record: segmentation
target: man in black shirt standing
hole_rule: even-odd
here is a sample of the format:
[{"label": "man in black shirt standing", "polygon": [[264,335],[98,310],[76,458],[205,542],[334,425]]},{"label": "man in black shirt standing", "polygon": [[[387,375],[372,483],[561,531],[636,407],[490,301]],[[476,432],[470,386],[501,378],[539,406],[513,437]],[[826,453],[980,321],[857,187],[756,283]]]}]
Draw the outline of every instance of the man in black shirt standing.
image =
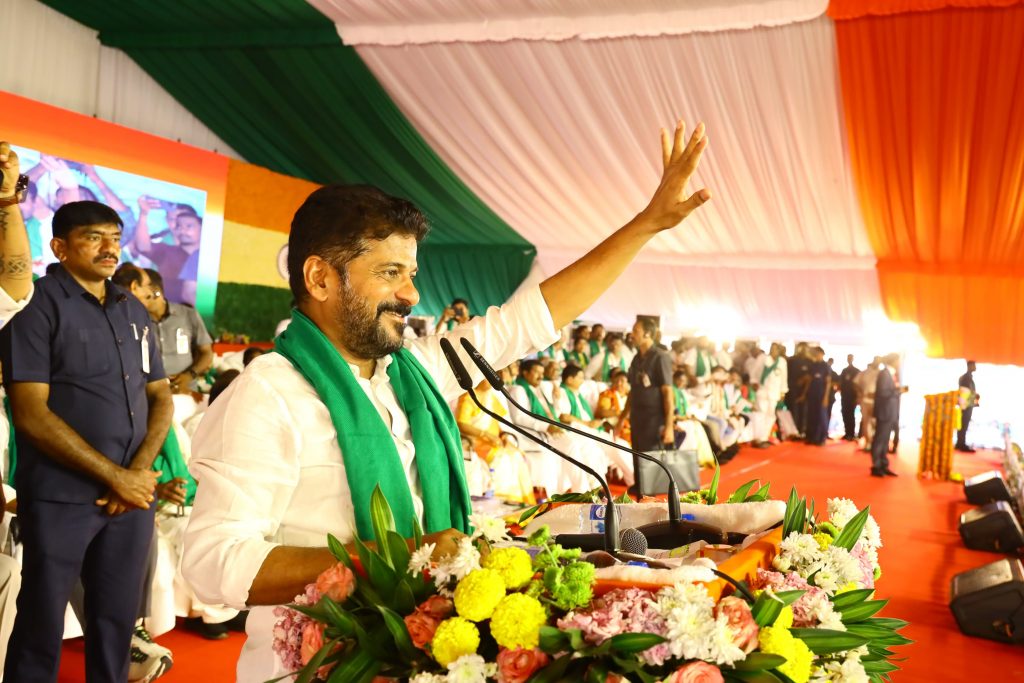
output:
[{"label": "man in black shirt standing", "polygon": [[957,433],[956,451],[972,453],[976,451],[966,444],[966,436],[973,412],[973,408],[978,404],[979,397],[976,390],[973,374],[976,369],[976,363],[970,359],[967,363],[967,372],[960,377],[958,386],[963,397],[962,422],[962,427]]},{"label": "man in black shirt standing", "polygon": [[856,441],[855,420],[855,412],[857,404],[857,390],[855,381],[860,372],[854,365],[854,356],[851,354],[847,356],[848,364],[840,374],[839,379],[841,402],[841,407],[845,431],[843,441]]},{"label": "man in black shirt standing", "polygon": [[86,604],[86,679],[90,681],[125,681],[128,675],[129,651],[154,524],[154,492],[158,474],[150,467],[167,434],[174,408],[156,343],[154,326],[141,302],[108,280],[116,269],[121,246],[121,220],[111,208],[92,201],[67,203],[54,214],[52,248],[60,263],[52,274],[38,280],[32,301],[0,334],[0,353],[16,431],[18,462],[15,474],[24,556],[22,585],[4,678],[21,683],[51,683],[57,679],[66,606],[76,579],[82,578]]},{"label": "man in black shirt standing", "polygon": [[[673,450],[675,441],[674,419],[675,407],[675,395],[673,391],[673,363],[671,353],[656,345],[659,324],[651,317],[640,317],[634,325],[632,332],[638,351],[631,364],[628,375],[631,388],[624,411],[629,415],[633,449],[641,451],[651,451],[661,449]],[[640,478],[641,471],[634,455],[634,470],[637,476],[637,488],[643,490]]]}]

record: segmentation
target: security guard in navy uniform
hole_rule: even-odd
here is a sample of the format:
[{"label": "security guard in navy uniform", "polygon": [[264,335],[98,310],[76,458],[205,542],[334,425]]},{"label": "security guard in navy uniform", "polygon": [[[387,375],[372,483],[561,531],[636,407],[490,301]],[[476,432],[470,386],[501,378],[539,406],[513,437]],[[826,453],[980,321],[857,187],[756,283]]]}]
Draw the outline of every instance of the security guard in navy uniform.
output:
[{"label": "security guard in navy uniform", "polygon": [[74,583],[80,576],[86,592],[86,680],[90,683],[123,683],[127,678],[130,644],[154,522],[156,473],[150,467],[167,433],[174,408],[148,313],[137,299],[107,280],[118,266],[122,222],[115,211],[97,202],[84,201],[65,204],[53,215],[51,247],[61,266],[38,281],[32,301],[0,334],[0,356],[16,429],[18,464],[15,476],[24,553],[22,586],[4,673],[5,680],[21,683],[51,683],[57,680],[66,606]]}]

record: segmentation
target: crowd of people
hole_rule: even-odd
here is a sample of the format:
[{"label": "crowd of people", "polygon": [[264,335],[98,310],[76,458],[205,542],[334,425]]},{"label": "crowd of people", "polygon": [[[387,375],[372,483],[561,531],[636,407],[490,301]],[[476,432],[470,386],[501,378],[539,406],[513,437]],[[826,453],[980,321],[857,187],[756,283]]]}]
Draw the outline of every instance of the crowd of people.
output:
[{"label": "crowd of people", "polygon": [[[354,552],[354,537],[370,538],[369,495],[380,485],[406,538],[417,518],[436,553],[449,552],[468,530],[472,493],[528,505],[555,493],[595,489],[594,477],[541,451],[545,442],[639,494],[643,489],[634,457],[587,434],[644,452],[684,451],[706,465],[734,458],[744,443],[762,449],[789,437],[823,445],[837,391],[842,398],[847,438],[854,438],[853,403],[860,403],[865,443],[887,447],[898,417],[898,355],[876,360],[868,370],[834,373],[820,348],[802,343],[788,359],[781,344],[738,343],[731,351],[700,338],[664,343],[657,318],[640,315],[631,329],[611,333],[601,325],[573,325],[654,235],[677,226],[711,196],[704,189],[687,197],[685,188],[707,142],[702,125],[686,140],[680,122],[674,134],[663,133],[663,180],[648,207],[576,263],[475,318],[466,299],[452,301],[429,336],[410,335],[405,321],[420,297],[414,285],[417,246],[427,233],[426,219],[414,205],[367,186],[328,185],[313,192],[295,215],[289,237],[288,270],[295,305],[269,353],[258,347],[218,359],[200,315],[165,286],[159,271],[120,262],[128,231],[118,208],[78,196],[53,212],[50,247],[57,261],[33,284],[31,249],[18,203],[25,203],[28,184],[8,143],[0,143],[0,347],[9,429],[3,472],[8,551],[0,556],[0,659],[6,680],[30,683],[56,681],[69,603],[84,631],[89,683],[154,680],[173,665],[173,653],[152,641],[158,613],[185,618],[185,626],[210,639],[223,638],[232,627],[248,633],[238,666],[238,681],[263,681],[287,674],[273,650],[274,607],[289,602],[337,560],[324,545],[329,532]],[[448,368],[439,337],[469,339],[500,373],[514,401],[480,381],[473,401]],[[888,463],[876,458],[871,474],[886,476]]]}]

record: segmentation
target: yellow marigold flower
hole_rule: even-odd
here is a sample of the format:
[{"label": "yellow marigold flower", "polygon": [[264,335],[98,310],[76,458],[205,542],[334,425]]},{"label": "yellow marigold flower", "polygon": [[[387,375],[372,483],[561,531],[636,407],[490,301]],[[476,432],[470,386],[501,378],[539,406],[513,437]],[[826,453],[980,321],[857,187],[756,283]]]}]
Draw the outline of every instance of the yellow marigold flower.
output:
[{"label": "yellow marigold flower", "polygon": [[450,663],[465,655],[475,654],[480,643],[480,635],[476,626],[471,622],[459,617],[453,617],[444,621],[439,625],[431,642],[431,651],[436,661],[443,666],[447,667]]},{"label": "yellow marigold flower", "polygon": [[787,676],[795,683],[807,683],[810,677],[814,655],[803,641],[796,638],[792,638],[792,642],[787,659],[786,663],[778,667],[779,671]]},{"label": "yellow marigold flower", "polygon": [[793,627],[794,614],[791,606],[786,606],[781,610],[780,614],[772,626],[781,629],[789,629]]},{"label": "yellow marigold flower", "polygon": [[513,593],[503,598],[494,611],[490,624],[491,632],[497,644],[510,650],[521,648],[528,650],[536,648],[539,643],[539,630],[548,620],[543,606],[537,599],[521,593]]},{"label": "yellow marigold flower", "polygon": [[491,569],[479,569],[471,572],[458,583],[454,593],[454,602],[456,610],[460,616],[471,621],[477,622],[490,618],[495,608],[505,595],[505,583],[500,573]]},{"label": "yellow marigold flower", "polygon": [[836,595],[840,594],[859,589],[859,588],[856,582],[849,582],[837,590]]},{"label": "yellow marigold flower", "polygon": [[820,532],[813,535],[813,537],[817,542],[821,550],[827,550],[829,546],[833,543],[833,537],[827,533]]},{"label": "yellow marigold flower", "polygon": [[762,627],[759,632],[758,642],[761,651],[770,654],[776,654],[784,657],[789,661],[795,638],[787,629],[776,627]]},{"label": "yellow marigold flower", "polygon": [[504,581],[506,589],[511,590],[519,589],[533,577],[534,573],[531,559],[528,553],[520,548],[509,547],[493,550],[482,562],[482,567],[497,571]]}]

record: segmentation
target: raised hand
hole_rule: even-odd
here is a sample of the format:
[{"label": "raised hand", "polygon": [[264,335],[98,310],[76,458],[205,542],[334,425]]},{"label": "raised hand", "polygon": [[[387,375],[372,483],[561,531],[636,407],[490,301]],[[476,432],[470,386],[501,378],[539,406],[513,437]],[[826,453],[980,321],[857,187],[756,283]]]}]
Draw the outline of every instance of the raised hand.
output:
[{"label": "raised hand", "polygon": [[2,171],[2,180],[0,180],[0,198],[8,197],[14,194],[18,177],[20,173],[20,163],[17,153],[11,149],[10,143],[5,141],[0,141],[0,171]]},{"label": "raised hand", "polygon": [[710,199],[711,193],[705,188],[687,196],[687,186],[691,177],[695,171],[708,141],[703,123],[699,123],[691,135],[688,141],[684,142],[684,124],[680,119],[672,136],[665,128],[661,130],[663,173],[661,181],[650,202],[641,215],[652,224],[662,230],[674,227],[682,221],[695,209]]}]

